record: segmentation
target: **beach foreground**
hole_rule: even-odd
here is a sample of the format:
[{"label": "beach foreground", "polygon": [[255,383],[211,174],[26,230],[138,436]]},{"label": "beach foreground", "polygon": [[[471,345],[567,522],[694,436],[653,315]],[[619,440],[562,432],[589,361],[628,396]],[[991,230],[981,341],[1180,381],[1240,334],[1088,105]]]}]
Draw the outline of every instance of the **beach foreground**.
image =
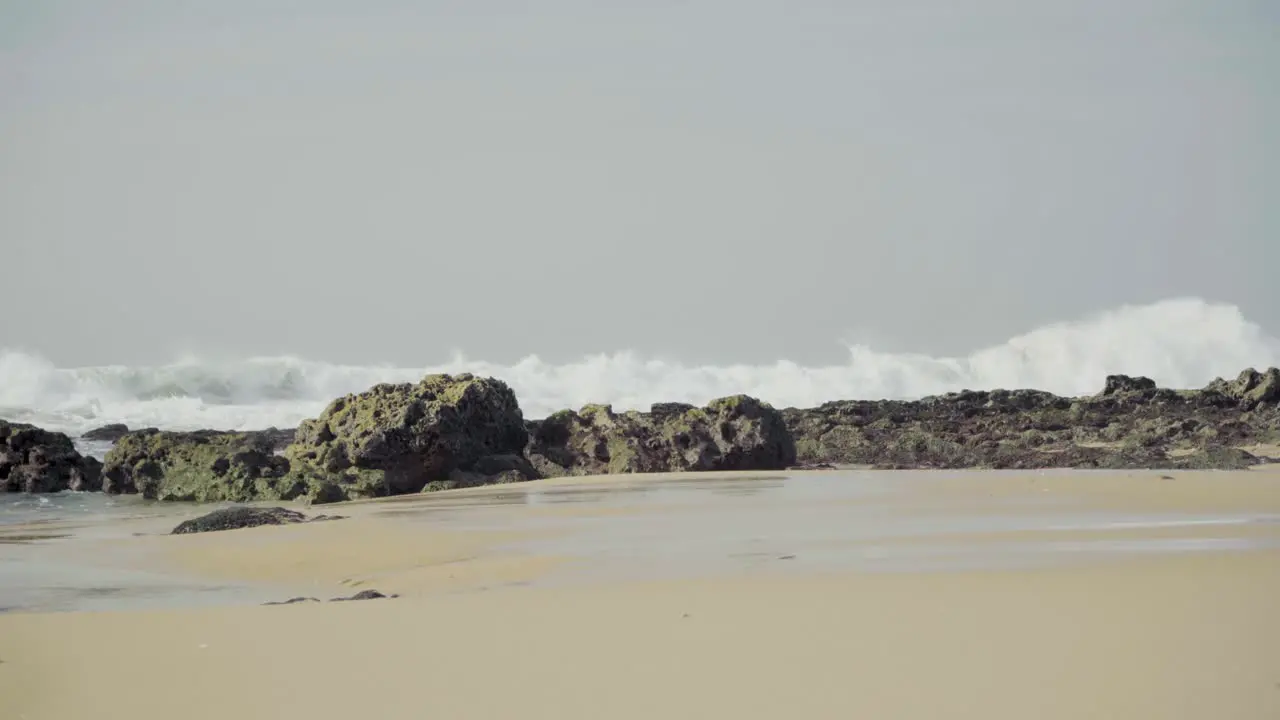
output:
[{"label": "beach foreground", "polygon": [[401,594],[400,598],[359,602],[0,613],[0,716],[32,720],[72,718],[413,718],[888,717],[901,718],[1280,718],[1280,617],[1273,611],[1280,586],[1280,472],[1232,473],[1059,474],[927,473],[561,480],[329,507],[350,516],[342,521],[185,536],[131,535],[161,521],[134,520],[119,537],[93,540],[98,557],[275,592],[299,588],[323,599],[366,587]]}]

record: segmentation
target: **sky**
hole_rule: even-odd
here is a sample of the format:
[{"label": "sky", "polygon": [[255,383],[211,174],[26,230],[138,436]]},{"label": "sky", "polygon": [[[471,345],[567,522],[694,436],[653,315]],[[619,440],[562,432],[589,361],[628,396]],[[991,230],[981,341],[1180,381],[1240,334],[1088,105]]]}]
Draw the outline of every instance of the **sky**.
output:
[{"label": "sky", "polygon": [[191,353],[235,357],[288,354],[331,362],[429,364],[457,352],[505,363],[533,354],[552,361],[623,350],[702,363],[842,360],[848,343],[934,354],[965,353],[1042,325],[1115,307],[1189,295],[1235,304],[1263,327],[1280,332],[1280,135],[1280,10],[1268,0],[1084,0],[1070,3],[976,0],[514,2],[352,1],[0,0],[0,263],[7,310],[0,314],[0,347],[38,352],[60,365],[155,363]]}]

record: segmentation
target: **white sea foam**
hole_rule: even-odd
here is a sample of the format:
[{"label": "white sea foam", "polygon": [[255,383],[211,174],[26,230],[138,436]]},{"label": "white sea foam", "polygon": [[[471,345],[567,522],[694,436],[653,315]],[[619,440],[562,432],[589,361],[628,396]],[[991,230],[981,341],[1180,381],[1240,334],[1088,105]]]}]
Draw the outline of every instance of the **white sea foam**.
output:
[{"label": "white sea foam", "polygon": [[1233,376],[1246,367],[1280,366],[1280,342],[1244,317],[1237,307],[1191,298],[1118,308],[1092,317],[1049,325],[959,358],[880,352],[864,346],[850,347],[847,363],[809,368],[786,360],[766,365],[698,366],[648,359],[629,352],[595,355],[567,364],[549,364],[532,355],[509,367],[460,357],[427,367],[346,366],[289,357],[255,358],[233,362],[205,362],[193,358],[164,366],[58,368],[36,355],[0,350],[0,417],[30,422],[75,434],[107,422],[122,422],[134,427],[245,429],[287,427],[318,413],[331,398],[382,382],[415,381],[427,372],[470,372],[502,378],[515,389],[527,417],[542,417],[553,410],[606,401],[618,408],[643,408],[656,401],[702,402],[733,393],[753,394],[778,406],[812,406],[831,399],[911,398],[963,389],[1032,387],[1069,395],[1096,393],[1107,373],[1146,374],[1167,387],[1199,387],[1218,376]]}]

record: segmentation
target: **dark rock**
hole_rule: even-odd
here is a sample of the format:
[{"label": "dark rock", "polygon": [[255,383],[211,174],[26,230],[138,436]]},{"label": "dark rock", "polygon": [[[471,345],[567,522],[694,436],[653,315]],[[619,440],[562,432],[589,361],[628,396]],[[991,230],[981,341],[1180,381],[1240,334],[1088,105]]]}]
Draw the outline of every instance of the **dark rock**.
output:
[{"label": "dark rock", "polygon": [[103,473],[103,489],[110,493],[137,493],[152,499],[178,501],[218,502],[222,501],[243,502],[258,500],[289,500],[315,494],[318,481],[308,475],[290,472],[290,462],[275,454],[270,438],[261,434],[208,431],[182,432],[163,432],[149,429],[130,433],[119,439],[107,455]]},{"label": "dark rock", "polygon": [[1209,470],[1241,470],[1265,463],[1265,460],[1239,448],[1219,446],[1210,446],[1195,449],[1191,452],[1174,456],[1172,467],[1176,469]]},{"label": "dark rock", "polygon": [[1102,392],[1094,396],[1070,398],[1034,390],[966,391],[912,401],[839,401],[808,409],[789,408],[781,411],[796,444],[799,463],[868,465],[881,468],[955,468],[978,467],[1025,469],[1059,467],[1123,469],[1150,468],[1181,469],[1238,469],[1265,462],[1238,447],[1280,442],[1280,370],[1246,371],[1232,382],[1217,380],[1202,390],[1159,389],[1151,379],[1118,375],[1107,377]]},{"label": "dark rock", "polygon": [[446,480],[429,482],[423,489],[424,492],[528,481],[541,477],[530,461],[521,454],[487,455],[479,459],[470,470],[453,469]]},{"label": "dark rock", "polygon": [[[375,590],[365,590],[348,597],[339,597],[331,598],[329,602],[340,602],[355,601],[377,599],[387,599],[400,597],[396,594],[385,595]],[[274,601],[263,603],[263,605],[287,605],[291,604],[320,602],[317,598],[300,596],[281,601]]]},{"label": "dark rock", "polygon": [[[90,430],[80,437],[85,440],[114,442],[131,433],[153,433],[160,432],[159,428],[154,427],[136,430],[130,430],[125,424],[109,424]],[[266,441],[277,452],[282,451],[295,440],[296,429],[282,429],[272,427],[260,430],[236,431],[240,434],[257,437]],[[205,429],[196,432],[206,435],[218,435],[227,434],[232,431]]]},{"label": "dark rock", "polygon": [[[430,375],[417,384],[380,384],[365,392],[340,398],[331,403],[317,419],[305,421],[299,426],[294,443],[284,453],[297,469],[323,479],[324,485],[314,493],[315,502],[414,493],[434,487],[433,483],[443,486],[483,482],[486,471],[486,458],[521,455],[528,436],[514,392],[501,380],[462,375]],[[510,464],[512,471],[535,477],[529,465]],[[512,478],[504,468],[497,475]]]},{"label": "dark rock", "polygon": [[1134,377],[1123,375],[1111,375],[1106,377],[1101,395],[1107,396],[1121,393],[1144,392],[1157,389],[1155,381],[1146,377]]},{"label": "dark rock", "polygon": [[682,471],[782,469],[795,463],[795,446],[779,412],[764,402],[741,395],[717,399],[702,408],[680,403],[655,404],[649,413],[634,412],[615,413],[609,405],[587,405],[578,411],[564,410],[531,424],[530,440],[526,453],[536,470],[545,476]]},{"label": "dark rock", "polygon": [[80,455],[67,435],[42,429],[31,425],[0,420],[0,492],[50,493],[67,490],[78,491],[92,491],[101,489],[101,463],[94,458]]},{"label": "dark rock", "polygon": [[294,442],[296,434],[296,429],[280,429],[272,427],[262,430],[252,431],[248,434],[254,434],[259,436],[267,441],[275,452],[281,452]]},{"label": "dark rock", "polygon": [[231,530],[270,525],[282,525],[308,522],[308,518],[303,513],[280,507],[261,508],[238,506],[214,511],[205,515],[181,522],[170,534],[185,534]]},{"label": "dark rock", "polygon": [[104,425],[90,430],[84,433],[81,438],[85,440],[105,442],[114,442],[130,432],[128,425],[116,423]]},{"label": "dark rock", "polygon": [[385,595],[375,590],[366,590],[358,592],[354,595],[347,597],[342,597],[332,598],[330,602],[355,601],[362,600],[394,598],[399,596],[395,594],[389,595]]},{"label": "dark rock", "polygon": [[1206,390],[1217,392],[1236,400],[1246,409],[1253,409],[1261,405],[1280,403],[1280,369],[1270,368],[1263,373],[1250,368],[1242,371],[1236,380],[1228,382],[1220,378],[1210,383]]}]

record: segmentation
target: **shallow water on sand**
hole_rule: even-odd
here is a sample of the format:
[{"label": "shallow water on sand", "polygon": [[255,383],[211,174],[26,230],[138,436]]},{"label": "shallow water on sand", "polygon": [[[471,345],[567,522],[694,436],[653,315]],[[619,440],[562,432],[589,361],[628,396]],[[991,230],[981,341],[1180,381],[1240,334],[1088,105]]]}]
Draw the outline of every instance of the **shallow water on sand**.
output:
[{"label": "shallow water on sand", "polygon": [[[499,494],[407,499],[380,512],[460,529],[570,529],[567,533],[513,545],[512,551],[577,559],[571,570],[558,572],[542,582],[611,579],[651,579],[751,572],[832,571],[891,572],[1026,567],[1070,560],[1085,555],[1263,549],[1275,545],[1267,538],[1235,537],[1232,526],[1280,523],[1280,516],[1265,513],[1119,512],[1086,507],[1069,496],[1047,493],[1039,497],[1016,496],[969,503],[920,503],[903,496],[910,483],[926,483],[944,473],[832,472],[783,477],[696,478],[669,481],[611,480],[590,486],[512,486]],[[1168,529],[1161,537],[1070,538],[1071,534]],[[513,504],[535,509],[580,506],[580,514],[512,514],[503,510]],[[592,510],[629,510],[624,513],[592,514]],[[1222,528],[1221,534],[1205,533],[1206,528]]]},{"label": "shallow water on sand", "polygon": [[[1261,512],[1121,512],[1086,503],[1072,493],[1027,490],[1011,493],[936,493],[930,488],[948,472],[838,472],[737,476],[718,474],[664,478],[637,476],[566,482],[533,483],[395,498],[325,511],[356,514],[438,531],[553,531],[493,549],[494,555],[555,557],[570,560],[533,584],[680,578],[768,573],[944,571],[1028,567],[1122,554],[1253,550],[1276,546],[1277,532],[1246,532],[1251,526],[1280,524],[1280,516]],[[138,534],[164,534],[182,519],[209,511],[212,507],[157,503],[89,494],[64,494],[44,497],[0,496],[0,610],[73,610],[263,602],[305,593],[280,585],[232,584],[133,566],[129,557],[109,554],[101,541]],[[1088,471],[982,474],[996,483],[1002,475],[1025,479],[1068,473],[1086,478]],[[1158,482],[1159,474],[1132,474],[1137,482]],[[24,523],[3,525],[5,516],[24,519]]]}]

